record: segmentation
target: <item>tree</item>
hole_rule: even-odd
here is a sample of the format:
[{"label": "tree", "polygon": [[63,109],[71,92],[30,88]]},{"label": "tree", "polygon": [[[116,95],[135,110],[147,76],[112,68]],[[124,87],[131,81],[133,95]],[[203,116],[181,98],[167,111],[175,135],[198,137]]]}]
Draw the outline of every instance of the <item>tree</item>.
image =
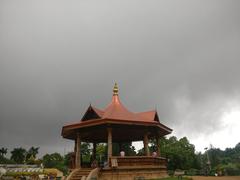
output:
[{"label": "tree", "polygon": [[67,160],[68,157],[67,156],[65,160],[64,157],[63,157],[58,153],[51,153],[53,154],[48,154],[44,155],[42,160],[44,167],[49,168],[56,168],[63,172],[65,174],[67,173],[67,169],[68,169],[66,164],[68,163]]},{"label": "tree", "polygon": [[97,161],[101,163],[107,160],[107,145],[103,143],[99,143],[98,145],[97,143],[96,151],[96,155]]},{"label": "tree", "polygon": [[14,164],[14,161],[11,160],[5,157],[5,156],[7,153],[7,148],[2,147],[0,150],[0,164]]},{"label": "tree", "polygon": [[[200,163],[195,153],[195,149],[194,145],[190,144],[187,138],[185,137],[182,138],[178,140],[175,136],[173,136],[168,139],[164,137],[163,136],[160,140],[160,146],[161,156],[166,157],[168,161],[168,168],[169,170],[182,169],[184,170],[192,168],[200,168]],[[150,152],[156,151],[156,141],[154,140],[150,140]],[[145,149],[141,149],[138,153],[139,154],[143,154]]]},{"label": "tree", "polygon": [[2,147],[0,150],[0,156],[4,157],[7,153],[7,148]]},{"label": "tree", "polygon": [[37,154],[38,154],[39,148],[39,147],[34,148],[36,147],[32,147],[27,151],[26,160],[29,160],[31,157],[31,159],[35,159]]},{"label": "tree", "polygon": [[90,148],[90,143],[83,142],[82,144],[81,142],[81,161],[84,165],[84,163],[89,163],[90,161],[91,156],[90,153],[91,153]]},{"label": "tree", "polygon": [[58,153],[55,153],[51,154],[47,154],[43,156],[43,163],[44,167],[49,168],[53,168],[57,166],[59,164],[63,163],[63,157]]},{"label": "tree", "polygon": [[208,150],[202,155],[203,159],[203,161],[206,165],[207,160],[206,155],[207,157],[207,153],[208,153],[211,164],[211,169],[214,171],[219,172],[224,174],[224,171],[226,174],[233,175],[240,175],[240,143],[239,143],[233,148],[226,148],[225,150],[221,150],[217,148],[212,147]]},{"label": "tree", "polygon": [[12,152],[11,150],[11,161],[12,159],[15,163],[19,164],[23,164],[25,161],[27,151],[23,148],[19,147],[21,148],[14,148]]},{"label": "tree", "polygon": [[82,144],[81,142],[81,153],[82,155],[86,155],[86,156],[90,155],[90,143],[83,142]]},{"label": "tree", "polygon": [[121,147],[121,149],[119,149],[120,151],[123,150],[127,156],[135,156],[136,154],[135,148],[132,144],[131,142],[129,143],[123,143]]},{"label": "tree", "polygon": [[65,155],[64,156],[63,160],[64,158],[63,162],[64,160],[64,164],[66,167],[70,167],[71,163],[71,159],[73,152],[70,152]]},{"label": "tree", "polygon": [[173,170],[178,169],[185,169],[196,168],[200,166],[200,165],[197,161],[196,163],[197,159],[195,153],[195,149],[194,145],[190,144],[187,138],[185,137],[182,138],[178,140],[177,139],[175,136],[174,138],[170,138],[170,143],[168,147],[164,149],[161,150],[164,152],[165,152],[166,157],[169,159],[168,168]]}]

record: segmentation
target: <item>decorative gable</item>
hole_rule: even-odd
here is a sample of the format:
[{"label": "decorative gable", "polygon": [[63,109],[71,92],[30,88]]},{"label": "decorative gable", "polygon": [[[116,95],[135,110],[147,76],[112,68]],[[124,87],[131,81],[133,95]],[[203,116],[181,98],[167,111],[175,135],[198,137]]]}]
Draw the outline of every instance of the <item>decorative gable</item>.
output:
[{"label": "decorative gable", "polygon": [[154,121],[160,122],[159,121],[158,113],[156,112],[154,117]]},{"label": "decorative gable", "polygon": [[101,117],[100,112],[101,114],[100,110],[97,110],[90,105],[84,115],[81,120],[84,121],[90,120],[93,119],[100,119]]}]

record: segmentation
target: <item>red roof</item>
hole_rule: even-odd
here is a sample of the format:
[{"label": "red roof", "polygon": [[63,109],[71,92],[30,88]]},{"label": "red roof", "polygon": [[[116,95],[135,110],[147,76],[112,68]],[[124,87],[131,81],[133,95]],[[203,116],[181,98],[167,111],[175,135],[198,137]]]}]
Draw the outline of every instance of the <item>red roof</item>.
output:
[{"label": "red roof", "polygon": [[[99,109],[90,105],[85,113],[82,118],[80,122],[72,123],[73,124],[71,125],[85,122],[85,121],[101,119],[102,120],[108,120],[127,121],[141,122],[148,123],[152,122],[157,123],[155,122],[160,123],[159,120],[158,115],[156,110],[154,110],[143,112],[135,113],[128,110],[121,102],[118,95],[118,88],[116,84],[115,85],[113,91],[112,101],[109,104],[104,110]],[[72,124],[67,124],[70,125]]]},{"label": "red roof", "polygon": [[101,110],[90,105],[83,117],[82,120],[82,121],[86,121],[92,119],[100,119],[125,120],[147,122],[159,122],[158,116],[156,110],[149,111],[145,112],[135,113],[128,110],[121,102],[118,95],[118,89],[116,85],[115,86],[113,91],[114,91],[112,98],[112,100],[107,107],[103,110]]},{"label": "red roof", "polygon": [[[95,113],[102,119],[109,119],[124,120],[143,121],[155,121],[156,111],[150,111],[146,112],[136,113],[131,112],[126,108],[124,106],[121,102],[118,95],[113,95],[112,100],[108,106],[103,110],[98,109],[94,107],[90,106]],[[88,113],[88,112],[89,111],[85,112]]]},{"label": "red roof", "polygon": [[106,123],[113,124],[129,124],[159,127],[163,132],[164,135],[171,133],[172,129],[164,125],[159,122],[159,118],[156,110],[149,111],[136,113],[129,111],[121,102],[118,95],[118,90],[116,85],[115,85],[111,102],[109,104],[104,110],[99,109],[90,105],[80,121],[70,124],[64,126],[62,131],[62,135],[68,129],[73,129],[86,127],[91,126],[98,125]]}]

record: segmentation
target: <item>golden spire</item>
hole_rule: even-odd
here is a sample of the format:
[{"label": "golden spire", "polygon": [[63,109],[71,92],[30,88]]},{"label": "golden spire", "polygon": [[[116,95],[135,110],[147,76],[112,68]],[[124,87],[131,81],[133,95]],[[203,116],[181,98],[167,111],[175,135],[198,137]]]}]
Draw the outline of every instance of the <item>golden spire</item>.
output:
[{"label": "golden spire", "polygon": [[118,96],[118,87],[116,82],[113,89],[113,96]]}]

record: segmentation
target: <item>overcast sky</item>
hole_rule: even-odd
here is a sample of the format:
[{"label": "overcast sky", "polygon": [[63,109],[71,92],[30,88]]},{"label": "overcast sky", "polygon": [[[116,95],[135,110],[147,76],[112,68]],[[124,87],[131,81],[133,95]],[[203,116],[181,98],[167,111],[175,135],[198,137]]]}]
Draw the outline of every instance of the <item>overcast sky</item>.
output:
[{"label": "overcast sky", "polygon": [[187,136],[199,152],[210,143],[219,148],[234,147],[240,140],[239,132],[240,124],[240,1],[227,1],[202,0],[196,1],[124,0],[115,1],[98,0],[94,1],[88,0],[64,1],[60,0],[28,1],[0,0],[0,147],[4,146],[10,148],[22,146],[26,148],[33,146],[40,146],[40,154],[49,153],[57,151],[63,153],[72,150],[73,142],[61,138],[61,129],[64,124],[81,119],[90,102],[98,108],[104,108],[111,101],[113,83],[118,81],[122,103],[130,110],[134,112],[150,110],[157,108],[161,122],[174,129],[173,135],[180,137]]}]

